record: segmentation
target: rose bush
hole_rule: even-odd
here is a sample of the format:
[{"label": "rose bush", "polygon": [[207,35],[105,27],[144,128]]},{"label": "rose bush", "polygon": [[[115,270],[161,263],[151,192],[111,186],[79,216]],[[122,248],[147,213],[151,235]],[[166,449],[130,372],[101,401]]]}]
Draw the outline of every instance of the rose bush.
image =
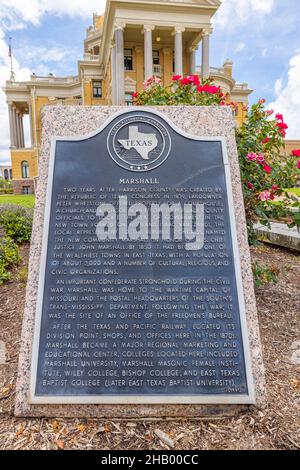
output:
[{"label": "rose bush", "polygon": [[[290,227],[300,227],[300,204],[296,197],[289,193],[286,189],[294,187],[300,178],[300,149],[295,149],[290,156],[284,153],[284,140],[288,127],[281,114],[274,115],[274,111],[266,109],[265,100],[261,99],[249,109],[244,108],[248,113],[242,126],[237,127],[236,134],[239,159],[249,238],[250,243],[255,243],[256,241],[253,225],[258,221],[265,225],[269,225],[270,221],[281,219]],[[144,90],[133,95],[135,105],[187,105],[210,106],[227,106],[236,107],[236,103],[228,103],[219,86],[214,85],[212,78],[200,82],[198,75],[192,75],[185,77],[175,75],[172,79],[172,83],[165,87],[158,77],[151,77],[144,82]],[[291,210],[294,206],[295,211]]]},{"label": "rose bush", "polygon": [[[300,177],[298,158],[300,150],[294,150],[290,156],[284,150],[284,139],[286,135],[287,126],[282,115],[277,113],[274,117],[274,111],[265,109],[265,100],[260,100],[249,109],[245,120],[241,127],[237,128],[236,135],[244,197],[249,237],[250,242],[256,242],[253,226],[258,220],[265,225],[269,225],[270,221],[281,219],[290,227],[296,226],[300,228],[300,204],[296,197],[289,193],[287,188],[295,187]],[[296,210],[292,211],[293,206]]]},{"label": "rose bush", "polygon": [[212,84],[212,80],[210,79],[204,80],[201,84],[198,75],[190,75],[186,77],[183,77],[179,75],[174,75],[171,84],[167,86],[163,86],[161,80],[156,77],[151,77],[144,82],[144,90],[139,93],[134,93],[133,98],[136,105],[206,105],[225,105],[225,97],[221,90],[221,88]]}]

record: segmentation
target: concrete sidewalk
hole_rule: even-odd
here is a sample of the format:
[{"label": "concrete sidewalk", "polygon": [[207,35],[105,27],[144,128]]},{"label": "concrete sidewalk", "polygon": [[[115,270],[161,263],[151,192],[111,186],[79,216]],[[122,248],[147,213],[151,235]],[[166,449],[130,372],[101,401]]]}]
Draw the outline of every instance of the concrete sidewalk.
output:
[{"label": "concrete sidewalk", "polygon": [[260,224],[255,224],[254,228],[258,236],[259,240],[272,244],[288,248],[300,251],[300,234],[296,228],[290,229],[284,224],[271,222],[271,230]]}]

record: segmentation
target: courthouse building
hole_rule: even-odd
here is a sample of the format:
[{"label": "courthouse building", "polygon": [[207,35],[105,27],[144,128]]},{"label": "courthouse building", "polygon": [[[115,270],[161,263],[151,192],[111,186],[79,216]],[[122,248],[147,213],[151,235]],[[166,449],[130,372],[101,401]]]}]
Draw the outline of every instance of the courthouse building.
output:
[{"label": "courthouse building", "polygon": [[[228,59],[221,68],[211,68],[209,59],[210,39],[212,32],[211,19],[222,3],[218,0],[107,0],[106,10],[103,16],[93,15],[93,26],[88,28],[84,46],[84,54],[82,59],[78,61],[78,72],[76,76],[56,77],[52,75],[45,77],[32,75],[29,82],[16,82],[13,77],[6,83],[5,89],[9,111],[9,118],[11,138],[11,156],[13,171],[13,184],[15,193],[29,193],[34,191],[34,179],[37,175],[39,150],[41,139],[41,110],[44,105],[132,105],[132,93],[142,90],[144,80],[154,75],[160,78],[164,84],[169,84],[173,74],[192,74],[197,73],[203,77],[211,76],[227,96],[227,99],[238,103],[236,114],[238,123],[243,121],[245,114],[244,107],[248,102],[248,97],[251,92],[247,84],[236,84],[232,74],[232,63]],[[29,148],[25,147],[23,116],[29,114],[31,142]],[[201,48],[201,65],[196,65],[196,50]]]}]

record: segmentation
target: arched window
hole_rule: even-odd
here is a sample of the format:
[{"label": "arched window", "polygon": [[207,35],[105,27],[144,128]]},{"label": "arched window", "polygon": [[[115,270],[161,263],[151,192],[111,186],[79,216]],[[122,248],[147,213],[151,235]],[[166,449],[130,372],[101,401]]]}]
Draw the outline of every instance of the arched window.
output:
[{"label": "arched window", "polygon": [[9,179],[9,174],[7,169],[4,169],[4,179],[7,180]]},{"label": "arched window", "polygon": [[22,161],[21,166],[22,174],[22,178],[29,178],[29,166],[28,161]]}]

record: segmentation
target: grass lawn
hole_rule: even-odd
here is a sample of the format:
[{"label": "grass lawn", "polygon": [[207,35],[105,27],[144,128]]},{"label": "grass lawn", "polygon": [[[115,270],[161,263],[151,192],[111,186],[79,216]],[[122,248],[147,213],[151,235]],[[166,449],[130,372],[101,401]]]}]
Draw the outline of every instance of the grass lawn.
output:
[{"label": "grass lawn", "polygon": [[35,197],[32,193],[31,195],[0,195],[0,205],[5,204],[14,204],[19,205],[25,207],[30,207],[30,208],[34,207],[35,201]]}]

